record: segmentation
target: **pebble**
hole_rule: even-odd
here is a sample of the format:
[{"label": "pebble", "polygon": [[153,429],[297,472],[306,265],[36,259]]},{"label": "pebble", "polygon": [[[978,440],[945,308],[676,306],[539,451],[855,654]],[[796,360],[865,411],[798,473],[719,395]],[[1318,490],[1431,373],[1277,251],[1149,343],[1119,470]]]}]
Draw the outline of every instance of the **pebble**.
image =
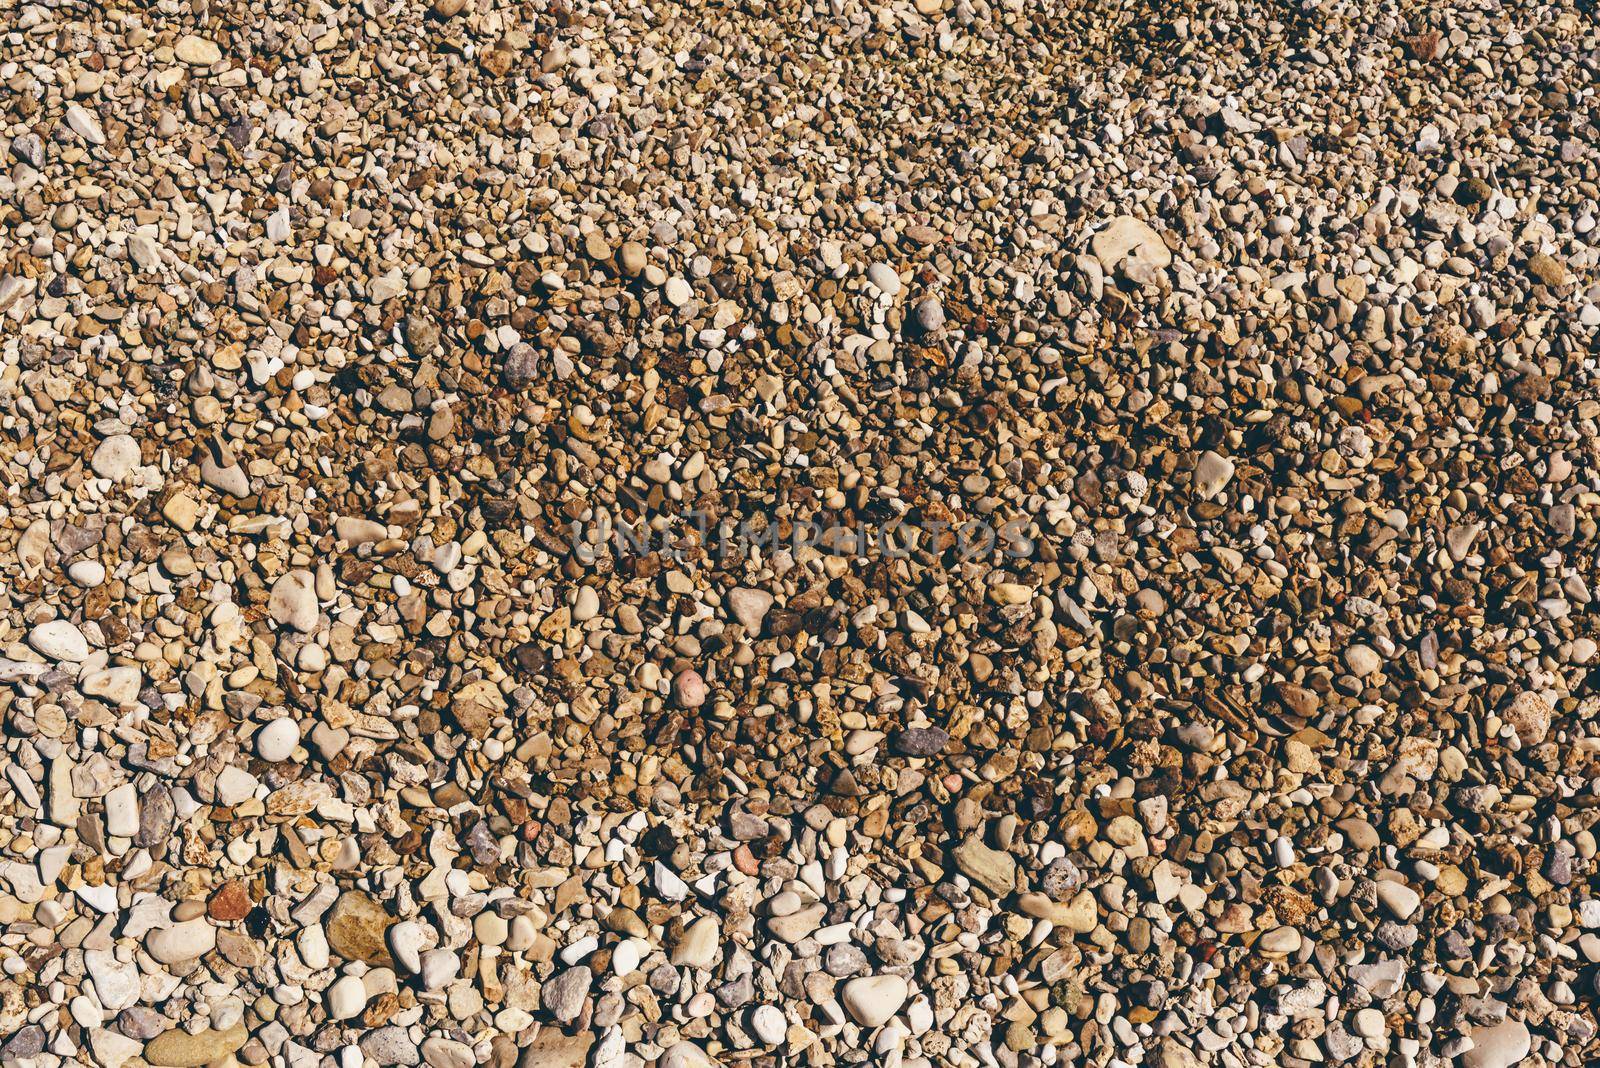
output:
[{"label": "pebble", "polygon": [[687,709],[695,709],[703,706],[708,698],[708,687],[699,673],[691,669],[685,669],[675,676],[672,683],[672,692],[674,700],[678,706]]},{"label": "pebble", "polygon": [[50,659],[72,663],[78,663],[88,659],[90,652],[89,644],[81,630],[66,620],[57,619],[38,624],[28,633],[28,644],[34,651]]},{"label": "pebble", "polygon": [[217,945],[217,929],[206,920],[196,918],[153,930],[145,937],[145,948],[151,957],[162,964],[175,964],[192,960],[209,952]]},{"label": "pebble", "polygon": [[772,1005],[759,1005],[751,1010],[749,1018],[749,1032],[759,1045],[769,1047],[781,1045],[785,1040],[787,1032],[787,1023],[782,1012]]},{"label": "pebble", "polygon": [[365,1033],[359,1041],[359,1048],[364,1055],[383,1068],[394,1066],[412,1068],[421,1062],[420,1050],[405,1028],[395,1025],[376,1027]]},{"label": "pebble", "polygon": [[1095,234],[1091,243],[1094,255],[1103,269],[1110,273],[1130,257],[1160,268],[1168,267],[1172,261],[1171,253],[1159,235],[1150,225],[1135,217],[1125,215],[1114,218]]},{"label": "pebble", "polygon": [[289,759],[300,742],[300,728],[293,720],[283,717],[266,724],[255,736],[257,755],[264,761],[277,762]]},{"label": "pebble", "polygon": [[1508,1020],[1492,1026],[1473,1028],[1468,1032],[1473,1044],[1460,1058],[1461,1068],[1509,1068],[1523,1062],[1531,1050],[1531,1035],[1526,1025],[1519,1020]]},{"label": "pebble", "polygon": [[709,968],[715,959],[719,942],[720,930],[717,918],[703,915],[688,926],[672,952],[671,961],[674,966],[684,967]]},{"label": "pebble", "polygon": [[336,1020],[350,1019],[360,1015],[367,1003],[367,995],[365,986],[360,978],[347,975],[336,980],[329,986],[325,995],[329,1018]]},{"label": "pebble", "polygon": [[921,728],[906,728],[896,733],[893,742],[895,748],[904,755],[912,757],[931,757],[943,752],[950,743],[950,735],[940,727],[923,727]]},{"label": "pebble", "polygon": [[917,302],[913,310],[914,319],[919,330],[924,333],[932,333],[943,327],[947,320],[945,309],[937,296],[928,296]]},{"label": "pebble", "polygon": [[766,591],[744,588],[735,588],[727,595],[731,612],[748,634],[759,635],[764,622],[774,603],[774,597]]},{"label": "pebble", "polygon": [[179,60],[185,63],[202,67],[211,67],[221,60],[221,52],[217,44],[210,39],[187,33],[179,39],[174,49],[174,53]]},{"label": "pebble", "polygon": [[1209,450],[1201,454],[1195,469],[1195,491],[1202,499],[1209,500],[1219,495],[1233,479],[1235,472],[1235,465],[1231,460],[1213,451]]},{"label": "pebble", "polygon": [[1385,879],[1377,882],[1377,895],[1379,901],[1387,911],[1397,919],[1404,921],[1410,919],[1420,907],[1421,897],[1416,891],[1402,883]]},{"label": "pebble", "polygon": [[427,951],[421,954],[418,972],[424,990],[433,991],[444,989],[456,978],[460,969],[460,961],[455,953],[447,949],[440,948]]},{"label": "pebble", "polygon": [[903,1006],[909,994],[909,988],[905,979],[899,975],[885,974],[853,979],[844,984],[840,997],[842,1004],[856,1022],[864,1027],[878,1027],[889,1021]]},{"label": "pebble", "polygon": [[90,463],[91,469],[100,477],[119,482],[128,477],[140,463],[141,453],[138,443],[130,434],[115,434],[103,439],[96,448]]},{"label": "pebble", "polygon": [[867,280],[874,289],[886,296],[891,297],[899,295],[903,288],[900,277],[893,267],[888,264],[880,262],[876,262],[869,265],[866,272]]},{"label": "pebble", "polygon": [[394,921],[383,908],[367,894],[359,891],[346,891],[335,900],[323,919],[327,943],[334,953],[346,960],[357,961],[376,966],[392,966],[394,962],[387,945],[386,936]]},{"label": "pebble", "polygon": [[559,972],[543,984],[541,995],[542,1004],[555,1020],[563,1024],[570,1023],[577,1018],[589,993],[593,976],[588,966],[577,966]]},{"label": "pebble", "polygon": [[150,1040],[143,1049],[143,1057],[146,1063],[157,1068],[198,1068],[227,1058],[245,1044],[249,1036],[245,1025],[241,1022],[222,1030],[206,1029],[191,1033],[176,1029],[170,1030]]},{"label": "pebble", "polygon": [[273,620],[280,625],[302,633],[309,633],[315,629],[319,620],[319,609],[314,580],[310,572],[305,570],[294,570],[284,574],[274,582],[270,593],[268,606]]},{"label": "pebble", "polygon": [[1007,854],[991,848],[975,837],[969,837],[958,846],[954,852],[955,859],[962,872],[993,893],[999,895],[1010,893],[1016,884],[1016,865],[1014,859]]}]

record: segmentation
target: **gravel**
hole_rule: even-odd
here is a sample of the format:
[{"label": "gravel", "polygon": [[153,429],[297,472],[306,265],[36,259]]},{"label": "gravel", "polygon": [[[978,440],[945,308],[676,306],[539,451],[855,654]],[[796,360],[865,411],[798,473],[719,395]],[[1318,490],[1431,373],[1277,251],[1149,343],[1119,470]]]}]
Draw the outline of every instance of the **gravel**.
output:
[{"label": "gravel", "polygon": [[0,458],[8,494],[0,516],[0,1064],[662,1068],[782,1064],[984,1068],[1351,1064],[1478,1068],[1600,1064],[1596,585],[1600,492],[1600,136],[1591,117],[1600,30],[1579,4],[1176,3],[604,3],[216,4],[13,6],[0,34]]}]

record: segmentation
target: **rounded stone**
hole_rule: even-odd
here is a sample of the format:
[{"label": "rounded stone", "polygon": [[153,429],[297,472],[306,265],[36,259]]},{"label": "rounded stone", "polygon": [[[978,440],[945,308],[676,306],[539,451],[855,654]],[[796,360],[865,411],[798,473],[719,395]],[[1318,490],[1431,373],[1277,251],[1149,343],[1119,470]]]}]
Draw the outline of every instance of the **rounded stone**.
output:
[{"label": "rounded stone", "polygon": [[853,1019],[863,1027],[879,1027],[892,1018],[905,1002],[909,993],[907,981],[899,975],[886,974],[853,979],[845,984],[841,996],[841,1003]]},{"label": "rounded stone", "polygon": [[139,444],[131,435],[117,434],[106,438],[97,446],[90,463],[91,469],[100,477],[116,481],[126,478],[140,462],[141,454]]},{"label": "rounded stone", "polygon": [[54,660],[77,663],[86,660],[90,654],[90,647],[81,630],[67,620],[57,619],[38,624],[28,634],[28,645],[41,655]]},{"label": "rounded stone", "polygon": [[702,676],[691,668],[678,673],[673,679],[672,688],[673,697],[678,706],[687,709],[695,709],[704,705],[708,697],[708,688]]},{"label": "rounded stone", "polygon": [[270,722],[260,729],[255,736],[255,745],[258,756],[263,760],[274,763],[289,759],[299,744],[301,736],[300,728],[296,721],[287,717],[281,717]]}]

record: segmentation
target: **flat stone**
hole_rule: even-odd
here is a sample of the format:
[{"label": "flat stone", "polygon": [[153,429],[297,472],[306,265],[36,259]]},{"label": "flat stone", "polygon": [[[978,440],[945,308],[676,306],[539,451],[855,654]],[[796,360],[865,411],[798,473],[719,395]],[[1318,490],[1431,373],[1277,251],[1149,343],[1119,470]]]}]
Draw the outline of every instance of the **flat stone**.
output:
[{"label": "flat stone", "polygon": [[154,1068],[199,1068],[229,1056],[239,1050],[250,1037],[242,1021],[225,1030],[204,1030],[194,1034],[178,1029],[169,1030],[149,1041],[144,1048],[143,1058]]},{"label": "flat stone", "polygon": [[1531,1035],[1525,1024],[1517,1020],[1509,1019],[1493,1026],[1471,1028],[1468,1033],[1474,1047],[1462,1054],[1460,1060],[1461,1068],[1512,1068],[1527,1058],[1531,1050]]},{"label": "flat stone", "polygon": [[341,958],[377,966],[394,967],[394,962],[384,938],[394,919],[377,902],[363,892],[352,890],[341,894],[323,920],[329,947]]},{"label": "flat stone", "polygon": [[87,659],[90,653],[89,644],[80,629],[65,619],[55,619],[36,625],[28,634],[28,644],[33,650],[41,655],[54,660],[76,663]]},{"label": "flat stone", "polygon": [[220,61],[221,51],[218,45],[211,40],[194,35],[186,35],[178,41],[173,52],[180,61],[194,66],[209,67]]},{"label": "flat stone", "polygon": [[99,477],[117,481],[125,479],[140,463],[141,451],[137,441],[129,434],[116,434],[103,439],[96,448],[90,463],[91,468]]},{"label": "flat stone", "polygon": [[584,1031],[568,1036],[557,1029],[548,1027],[543,1029],[522,1049],[517,1062],[517,1068],[586,1068],[590,1050],[596,1038],[592,1032]]},{"label": "flat stone", "polygon": [[560,1023],[567,1024],[577,1019],[593,982],[593,973],[589,967],[580,965],[557,973],[544,983],[541,989],[541,1004]]},{"label": "flat stone", "polygon": [[1118,216],[1091,237],[1091,250],[1099,264],[1108,273],[1114,270],[1126,259],[1131,257],[1157,268],[1165,268],[1171,265],[1171,253],[1159,234],[1145,222],[1132,216]]},{"label": "flat stone", "polygon": [[1210,500],[1218,496],[1234,478],[1235,466],[1231,460],[1211,450],[1207,450],[1201,454],[1195,468],[1194,479],[1195,492],[1202,500]]},{"label": "flat stone", "polygon": [[998,897],[1012,892],[1016,884],[1016,861],[1010,854],[994,850],[986,845],[975,835],[964,840],[952,853],[960,871]]},{"label": "flat stone", "polygon": [[145,938],[146,950],[152,958],[163,964],[176,964],[195,959],[212,950],[216,945],[216,928],[204,918],[196,918],[151,931]]},{"label": "flat stone", "polygon": [[730,591],[728,595],[729,609],[748,634],[754,636],[760,633],[765,619],[774,602],[773,595],[763,590],[739,587]]}]

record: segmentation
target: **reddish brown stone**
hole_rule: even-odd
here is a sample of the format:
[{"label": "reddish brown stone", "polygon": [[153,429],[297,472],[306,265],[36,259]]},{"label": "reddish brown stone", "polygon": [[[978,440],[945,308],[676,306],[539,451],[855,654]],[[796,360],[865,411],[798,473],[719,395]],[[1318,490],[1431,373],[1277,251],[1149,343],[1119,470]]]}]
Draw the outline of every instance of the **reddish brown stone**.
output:
[{"label": "reddish brown stone", "polygon": [[224,922],[242,920],[254,906],[243,884],[237,881],[226,882],[213,894],[208,903],[207,912],[212,919]]}]

